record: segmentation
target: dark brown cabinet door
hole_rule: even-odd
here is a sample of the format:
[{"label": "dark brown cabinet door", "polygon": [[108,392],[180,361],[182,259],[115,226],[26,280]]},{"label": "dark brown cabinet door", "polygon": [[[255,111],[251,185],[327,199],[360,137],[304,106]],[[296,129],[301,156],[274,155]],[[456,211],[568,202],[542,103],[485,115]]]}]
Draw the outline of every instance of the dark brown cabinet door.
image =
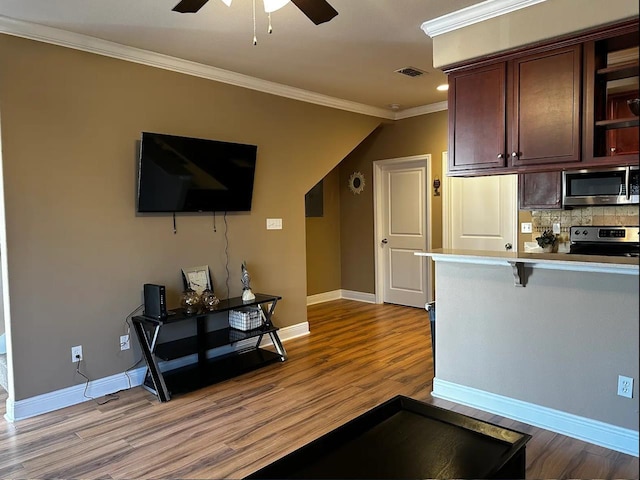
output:
[{"label": "dark brown cabinet door", "polygon": [[506,167],[505,142],[505,122],[506,72],[505,63],[497,64],[464,72],[454,73],[449,76],[449,168],[451,172]]},{"label": "dark brown cabinet door", "polygon": [[513,93],[511,132],[509,146],[511,161],[514,166],[522,166],[549,163],[571,163],[580,161],[581,44],[550,51],[514,60],[510,63]]},{"label": "dark brown cabinet door", "polygon": [[553,209],[558,209],[562,208],[562,192],[561,181],[562,179],[560,171],[522,174],[518,176],[519,204],[520,210]]}]

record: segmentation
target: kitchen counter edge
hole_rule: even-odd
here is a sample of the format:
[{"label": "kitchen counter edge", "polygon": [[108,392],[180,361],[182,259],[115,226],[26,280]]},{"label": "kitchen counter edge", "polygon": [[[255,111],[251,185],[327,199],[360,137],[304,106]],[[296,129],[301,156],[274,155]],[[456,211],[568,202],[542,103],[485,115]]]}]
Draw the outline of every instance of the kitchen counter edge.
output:
[{"label": "kitchen counter edge", "polygon": [[469,263],[493,265],[501,265],[526,264],[531,267],[572,271],[584,271],[604,273],[611,273],[633,275],[639,275],[640,269],[640,260],[636,257],[601,256],[597,255],[582,255],[562,253],[520,253],[476,250],[442,249],[434,249],[429,251],[422,251],[414,252],[414,255],[432,257],[435,262],[441,261],[459,263]]}]

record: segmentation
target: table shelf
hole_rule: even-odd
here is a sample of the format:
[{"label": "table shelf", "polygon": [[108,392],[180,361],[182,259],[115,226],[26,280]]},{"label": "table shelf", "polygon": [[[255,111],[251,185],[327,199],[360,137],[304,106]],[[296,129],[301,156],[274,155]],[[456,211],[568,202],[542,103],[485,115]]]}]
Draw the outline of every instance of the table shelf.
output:
[{"label": "table shelf", "polygon": [[[279,361],[283,361],[280,355],[271,351],[259,348],[243,351],[235,352],[208,359],[203,363],[196,363],[162,372],[167,389],[172,395],[196,390],[240,375]],[[145,381],[145,387],[154,391],[154,384],[149,376]]]},{"label": "table shelf", "polygon": [[[241,341],[266,335],[276,332],[278,329],[272,326],[264,326],[259,328],[246,331],[230,328],[225,328],[212,331],[207,333],[204,337],[204,348],[208,350],[236,343]],[[165,361],[171,360],[189,355],[198,353],[199,336],[191,336],[163,343],[158,345],[155,351],[155,355],[159,358]]]}]

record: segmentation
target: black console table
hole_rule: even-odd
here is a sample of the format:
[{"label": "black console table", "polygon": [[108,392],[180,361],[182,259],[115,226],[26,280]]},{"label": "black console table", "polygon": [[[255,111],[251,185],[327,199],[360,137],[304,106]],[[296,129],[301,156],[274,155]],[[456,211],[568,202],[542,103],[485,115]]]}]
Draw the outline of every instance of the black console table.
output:
[{"label": "black console table", "polygon": [[[277,333],[278,328],[273,325],[271,319],[277,303],[282,297],[256,293],[253,301],[245,302],[239,297],[222,300],[214,310],[201,311],[189,313],[184,309],[171,310],[166,317],[158,318],[142,315],[132,317],[133,327],[141,347],[147,366],[147,370],[143,386],[156,395],[161,402],[169,401],[172,394],[187,392],[221,381],[274,362],[286,360],[286,352]],[[251,306],[261,309],[263,321],[260,327],[245,331],[228,327],[209,331],[206,320],[213,315]],[[179,322],[196,322],[196,335],[160,343],[158,339],[161,327]],[[255,339],[251,346],[222,355],[208,358],[207,352],[214,348],[230,345],[249,339]],[[170,370],[160,371],[158,360],[168,361],[187,356],[197,354],[197,362]],[[264,336],[270,337],[276,352],[259,347]]]}]

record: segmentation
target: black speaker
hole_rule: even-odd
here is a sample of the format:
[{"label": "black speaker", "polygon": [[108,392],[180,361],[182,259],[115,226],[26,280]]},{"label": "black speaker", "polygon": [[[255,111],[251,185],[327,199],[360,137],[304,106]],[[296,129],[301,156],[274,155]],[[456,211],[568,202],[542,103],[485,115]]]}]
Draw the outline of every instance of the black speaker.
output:
[{"label": "black speaker", "polygon": [[144,284],[144,315],[156,318],[163,318],[167,316],[166,301],[166,291],[164,285]]}]

